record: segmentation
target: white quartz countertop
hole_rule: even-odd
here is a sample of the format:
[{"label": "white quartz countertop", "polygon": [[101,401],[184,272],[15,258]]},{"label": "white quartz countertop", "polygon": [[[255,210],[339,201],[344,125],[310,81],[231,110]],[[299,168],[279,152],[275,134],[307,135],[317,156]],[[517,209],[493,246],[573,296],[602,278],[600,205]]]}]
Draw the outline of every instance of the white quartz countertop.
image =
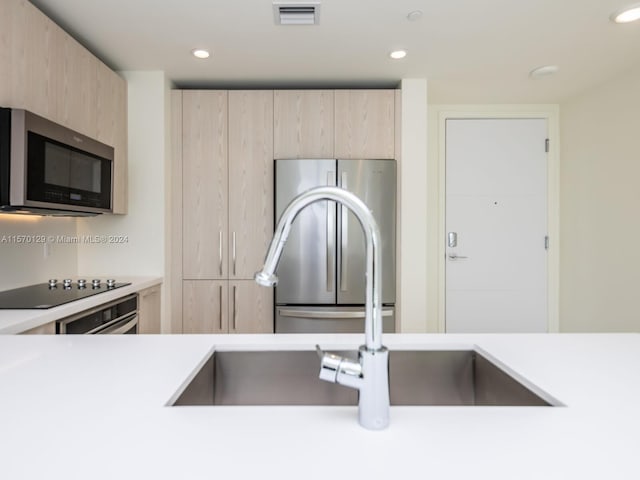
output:
[{"label": "white quartz countertop", "polygon": [[[92,308],[132,293],[137,292],[161,283],[163,278],[159,277],[144,276],[146,277],[118,277],[117,282],[122,283],[132,283],[129,285],[108,291],[79,300],[48,309],[0,309],[0,334],[9,334],[20,333],[25,331]],[[89,277],[90,278],[108,278],[104,275]]]},{"label": "white quartz countertop", "polygon": [[171,407],[165,406],[215,349],[312,349],[316,342],[326,349],[353,349],[361,343],[363,335],[314,335],[0,336],[0,478],[5,479],[252,479],[517,479],[640,479],[638,452],[640,441],[640,334],[546,335],[386,335],[383,342],[391,349],[478,349],[565,405],[561,407],[392,407],[390,428],[375,432],[364,430],[357,423],[357,407]]}]

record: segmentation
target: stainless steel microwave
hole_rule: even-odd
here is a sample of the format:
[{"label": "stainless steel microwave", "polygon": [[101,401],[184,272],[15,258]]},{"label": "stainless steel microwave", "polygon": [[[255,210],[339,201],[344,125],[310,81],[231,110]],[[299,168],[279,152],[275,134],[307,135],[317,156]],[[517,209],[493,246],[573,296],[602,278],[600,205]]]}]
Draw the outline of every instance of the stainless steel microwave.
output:
[{"label": "stainless steel microwave", "polygon": [[113,167],[114,149],[109,146],[25,110],[20,109],[0,108],[0,212],[28,213],[41,215],[86,216],[112,212]]}]

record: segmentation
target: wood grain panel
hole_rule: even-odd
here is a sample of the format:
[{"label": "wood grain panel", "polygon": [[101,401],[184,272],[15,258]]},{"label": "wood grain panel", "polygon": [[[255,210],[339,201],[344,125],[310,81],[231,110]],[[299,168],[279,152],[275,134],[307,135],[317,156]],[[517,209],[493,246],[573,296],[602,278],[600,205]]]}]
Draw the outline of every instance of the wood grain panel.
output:
[{"label": "wood grain panel", "polygon": [[23,332],[20,333],[23,334],[54,334],[56,333],[55,322],[52,322],[33,328]]},{"label": "wood grain panel", "polygon": [[170,97],[171,105],[170,133],[171,137],[171,176],[169,185],[170,191],[169,195],[171,208],[169,220],[170,238],[169,265],[171,310],[171,334],[183,333],[182,306],[182,196],[182,90],[173,90]]},{"label": "wood grain panel", "polygon": [[278,159],[291,158],[334,158],[334,90],[275,90],[274,95],[274,158]]},{"label": "wood grain panel", "polygon": [[26,104],[27,92],[25,81],[27,77],[27,51],[28,13],[33,7],[25,0],[1,0],[0,5],[0,64],[2,68],[0,72],[0,105],[7,107],[23,108]]},{"label": "wood grain panel", "polygon": [[213,279],[226,277],[228,271],[227,248],[226,242],[228,227],[228,191],[227,124],[227,91],[183,91],[183,272],[183,278],[188,279],[206,278]]},{"label": "wood grain panel", "polygon": [[183,285],[183,333],[228,333],[228,281],[200,280],[184,280]]},{"label": "wood grain panel", "polygon": [[394,111],[395,99],[394,90],[335,90],[335,152],[336,158],[351,159],[393,159],[395,154],[395,115]]},{"label": "wood grain panel", "polygon": [[161,285],[157,285],[139,292],[139,318],[138,333],[143,334],[161,334]]},{"label": "wood grain panel", "polygon": [[255,272],[261,268],[267,248],[273,233],[273,198],[274,193],[273,164],[273,91],[229,91],[229,237],[230,253],[229,278],[252,279]]},{"label": "wood grain panel", "polygon": [[273,314],[274,314],[273,301],[273,289],[260,286],[252,280],[237,280],[229,282],[229,333],[273,333],[274,329]]}]

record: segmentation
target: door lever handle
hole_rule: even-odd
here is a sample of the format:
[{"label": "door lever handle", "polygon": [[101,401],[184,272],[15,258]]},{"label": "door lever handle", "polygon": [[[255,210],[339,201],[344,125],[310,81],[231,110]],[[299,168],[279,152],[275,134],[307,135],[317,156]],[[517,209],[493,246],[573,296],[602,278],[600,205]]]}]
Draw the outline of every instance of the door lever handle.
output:
[{"label": "door lever handle", "polygon": [[467,259],[469,257],[465,256],[461,256],[456,254],[449,254],[448,257],[451,260],[463,259]]}]

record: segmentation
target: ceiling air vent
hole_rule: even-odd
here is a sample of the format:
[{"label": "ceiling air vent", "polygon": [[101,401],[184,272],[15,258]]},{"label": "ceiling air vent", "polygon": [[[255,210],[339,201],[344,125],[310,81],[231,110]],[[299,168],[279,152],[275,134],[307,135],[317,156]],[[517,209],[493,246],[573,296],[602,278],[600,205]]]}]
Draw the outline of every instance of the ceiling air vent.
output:
[{"label": "ceiling air vent", "polygon": [[319,23],[320,6],[320,2],[308,2],[304,3],[284,2],[273,2],[274,13],[274,17],[276,25],[313,25]]}]

